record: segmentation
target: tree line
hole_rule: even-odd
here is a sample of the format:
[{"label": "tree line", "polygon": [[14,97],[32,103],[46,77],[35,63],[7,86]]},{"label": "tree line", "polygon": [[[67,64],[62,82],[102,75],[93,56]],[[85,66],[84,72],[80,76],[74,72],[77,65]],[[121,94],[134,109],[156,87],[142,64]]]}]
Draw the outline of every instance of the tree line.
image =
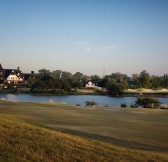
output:
[{"label": "tree line", "polygon": [[142,88],[149,88],[153,89],[164,88],[168,88],[168,75],[166,74],[162,76],[155,76],[151,75],[145,70],[144,70],[138,74],[134,74],[130,77],[129,77],[125,74],[120,73],[118,72],[110,74],[112,75],[107,75],[102,78],[100,76],[96,75],[89,76],[85,75],[80,72],[76,72],[74,75],[69,72],[58,70],[52,71],[44,69],[40,69],[36,75],[34,76],[36,77],[30,77],[28,81],[30,86],[31,86],[31,92],[36,93],[49,93],[60,94],[73,93],[75,92],[77,88],[81,88],[85,86],[85,83],[89,80],[96,84],[96,85],[102,89],[104,94],[113,95],[121,95],[124,89],[128,89],[129,88],[133,89]]}]

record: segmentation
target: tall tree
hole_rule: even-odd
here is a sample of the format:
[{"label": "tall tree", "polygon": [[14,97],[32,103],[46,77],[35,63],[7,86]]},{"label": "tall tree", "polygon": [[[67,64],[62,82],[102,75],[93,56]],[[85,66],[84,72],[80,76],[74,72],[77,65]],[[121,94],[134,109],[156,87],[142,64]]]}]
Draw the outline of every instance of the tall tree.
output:
[{"label": "tall tree", "polygon": [[62,71],[60,70],[54,70],[52,73],[53,77],[57,79],[60,79],[62,74]]},{"label": "tall tree", "polygon": [[151,78],[149,74],[146,70],[144,70],[140,73],[139,78],[139,82],[143,88],[150,88],[151,82],[150,83],[151,79]]},{"label": "tall tree", "polygon": [[43,80],[47,80],[51,78],[51,74],[50,70],[42,69],[41,69],[37,72],[40,72],[38,74],[39,78]]},{"label": "tall tree", "polygon": [[81,81],[83,74],[80,72],[76,72],[73,76],[74,79],[78,81]]},{"label": "tall tree", "polygon": [[124,87],[123,86],[121,83],[112,83],[112,85],[111,83],[107,89],[109,95],[115,96],[119,96],[123,94]]},{"label": "tall tree", "polygon": [[70,72],[62,71],[61,79],[62,78],[63,79],[67,79],[72,78],[72,74]]}]

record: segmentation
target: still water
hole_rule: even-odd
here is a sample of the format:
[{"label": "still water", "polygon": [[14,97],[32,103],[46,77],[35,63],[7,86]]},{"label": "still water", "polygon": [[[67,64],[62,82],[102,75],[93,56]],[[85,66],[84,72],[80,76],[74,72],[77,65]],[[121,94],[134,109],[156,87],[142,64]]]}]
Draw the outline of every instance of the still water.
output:
[{"label": "still water", "polygon": [[[86,101],[94,101],[100,106],[118,107],[120,107],[121,102],[122,103],[126,103],[129,106],[136,101],[136,97],[119,97],[101,96],[84,95],[80,95],[62,96],[37,96],[26,94],[20,94],[16,95],[10,94],[0,94],[0,98],[4,98],[7,100],[14,101],[31,102],[48,102],[50,101],[64,103],[72,105],[81,104],[79,105],[84,106]],[[168,98],[158,98],[162,104],[163,103],[168,104]]]}]

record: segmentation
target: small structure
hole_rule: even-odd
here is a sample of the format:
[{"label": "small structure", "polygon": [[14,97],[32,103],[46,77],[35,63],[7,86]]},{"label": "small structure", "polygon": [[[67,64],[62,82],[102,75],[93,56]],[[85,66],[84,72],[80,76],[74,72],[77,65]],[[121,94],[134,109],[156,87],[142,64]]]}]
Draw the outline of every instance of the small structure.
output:
[{"label": "small structure", "polygon": [[16,69],[3,69],[1,63],[0,65],[0,86],[9,85],[9,84],[14,85],[23,84],[27,84],[27,80],[33,75],[34,75],[34,72],[30,73],[32,74],[26,73],[22,73],[22,72],[19,67]]},{"label": "small structure", "polygon": [[97,83],[95,83],[90,80],[89,79],[86,83],[85,81],[85,87],[88,88],[92,88],[101,89],[101,87],[99,87],[98,88]]},{"label": "small structure", "polygon": [[90,88],[95,88],[96,84],[95,86],[95,83],[94,83],[90,80],[85,83],[85,87]]},{"label": "small structure", "polygon": [[3,71],[4,75],[4,79],[10,84],[11,83],[16,84],[20,83],[24,81],[24,77],[19,67],[16,69],[4,69]]}]

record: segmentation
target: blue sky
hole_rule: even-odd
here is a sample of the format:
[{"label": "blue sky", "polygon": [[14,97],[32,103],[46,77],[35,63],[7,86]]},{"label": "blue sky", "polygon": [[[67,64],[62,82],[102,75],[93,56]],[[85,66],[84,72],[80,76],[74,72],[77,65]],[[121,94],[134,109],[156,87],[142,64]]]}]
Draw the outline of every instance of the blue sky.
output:
[{"label": "blue sky", "polygon": [[157,75],[161,75],[168,72],[168,1],[166,0],[0,0],[0,62],[4,68],[15,68],[19,66],[24,72],[37,71],[42,68],[53,70],[60,69],[74,73],[78,71],[88,75],[97,74],[101,76],[105,68],[105,74],[110,74],[114,72],[120,72],[130,75],[134,73],[139,73],[145,69],[151,74]]}]

